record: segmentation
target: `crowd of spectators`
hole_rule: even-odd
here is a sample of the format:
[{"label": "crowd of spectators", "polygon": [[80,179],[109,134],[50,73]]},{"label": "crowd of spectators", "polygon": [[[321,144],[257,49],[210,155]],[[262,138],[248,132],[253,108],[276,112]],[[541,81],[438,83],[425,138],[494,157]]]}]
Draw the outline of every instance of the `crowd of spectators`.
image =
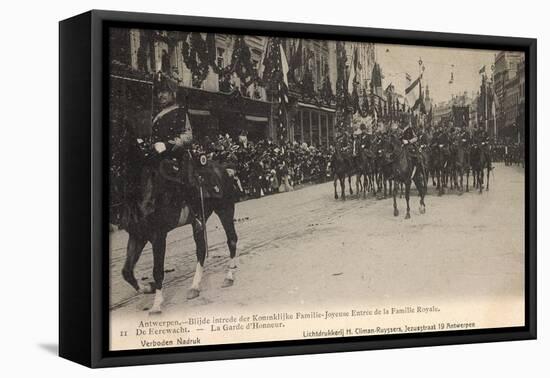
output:
[{"label": "crowd of spectators", "polygon": [[199,145],[195,145],[195,150],[205,152],[210,159],[218,161],[235,170],[241,192],[246,197],[259,197],[279,192],[292,191],[294,187],[309,183],[317,183],[326,181],[328,173],[327,166],[331,155],[332,149],[325,146],[320,147],[310,146],[305,143],[289,142],[282,144],[276,144],[267,139],[256,141],[249,141],[245,135],[241,135],[235,140],[226,134],[213,139],[208,138]]}]

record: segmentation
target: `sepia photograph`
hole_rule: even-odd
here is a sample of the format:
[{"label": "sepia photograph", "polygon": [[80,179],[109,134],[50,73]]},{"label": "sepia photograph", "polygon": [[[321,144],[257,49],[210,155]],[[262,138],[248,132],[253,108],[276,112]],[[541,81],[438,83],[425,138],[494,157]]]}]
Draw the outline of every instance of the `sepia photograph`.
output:
[{"label": "sepia photograph", "polygon": [[110,26],[108,30],[108,81],[109,248],[108,255],[109,351],[280,341],[379,336],[519,327],[526,326],[526,263],[525,84],[526,58],[524,52],[339,40],[306,39],[296,36],[225,34],[192,30],[161,30]]}]

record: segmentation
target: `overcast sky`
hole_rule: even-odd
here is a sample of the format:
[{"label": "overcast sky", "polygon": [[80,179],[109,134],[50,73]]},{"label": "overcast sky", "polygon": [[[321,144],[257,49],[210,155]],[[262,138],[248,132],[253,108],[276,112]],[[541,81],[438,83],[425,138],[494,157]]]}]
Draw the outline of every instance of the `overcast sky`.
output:
[{"label": "overcast sky", "polygon": [[[419,60],[421,59],[425,68],[423,79],[423,85],[429,85],[430,95],[435,103],[448,100],[455,94],[460,94],[466,91],[470,94],[479,90],[481,78],[479,72],[480,68],[486,65],[486,71],[490,76],[491,66],[494,62],[494,57],[497,51],[491,50],[482,50],[412,46],[376,44],[376,60],[381,66],[384,77],[384,89],[391,81],[395,86],[398,92],[403,94],[406,86],[405,72],[408,72],[414,81],[419,75]],[[452,72],[454,72],[453,84],[449,84]]]}]

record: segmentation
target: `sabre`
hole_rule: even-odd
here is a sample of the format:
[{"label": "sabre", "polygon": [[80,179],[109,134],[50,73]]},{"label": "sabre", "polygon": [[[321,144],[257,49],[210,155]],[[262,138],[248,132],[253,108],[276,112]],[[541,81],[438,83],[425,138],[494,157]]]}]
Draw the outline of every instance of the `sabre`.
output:
[{"label": "sabre", "polygon": [[210,256],[209,255],[209,249],[207,233],[205,214],[204,201],[204,195],[203,191],[202,180],[199,180],[199,188],[201,204],[201,215],[203,227],[203,231],[205,243],[205,247],[206,257]]}]

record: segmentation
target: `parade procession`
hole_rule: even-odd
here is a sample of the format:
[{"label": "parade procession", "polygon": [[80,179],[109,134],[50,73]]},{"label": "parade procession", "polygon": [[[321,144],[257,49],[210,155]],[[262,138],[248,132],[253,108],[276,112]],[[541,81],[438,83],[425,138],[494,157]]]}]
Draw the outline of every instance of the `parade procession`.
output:
[{"label": "parade procession", "polygon": [[[516,254],[522,254],[523,192],[524,188],[525,64],[523,53],[277,37],[115,28],[111,30],[109,80],[110,166],[110,303],[112,328],[124,323],[125,316],[146,311],[148,315],[195,311],[223,311],[234,306],[253,308],[266,304],[319,307],[343,297],[401,301],[412,293],[437,299],[479,291],[480,296],[506,288],[513,302],[522,290],[522,274]],[[511,255],[500,259],[497,244],[512,250]],[[393,272],[391,281],[377,272]],[[481,266],[473,259],[484,255]],[[452,278],[442,279],[441,270]]]}]

